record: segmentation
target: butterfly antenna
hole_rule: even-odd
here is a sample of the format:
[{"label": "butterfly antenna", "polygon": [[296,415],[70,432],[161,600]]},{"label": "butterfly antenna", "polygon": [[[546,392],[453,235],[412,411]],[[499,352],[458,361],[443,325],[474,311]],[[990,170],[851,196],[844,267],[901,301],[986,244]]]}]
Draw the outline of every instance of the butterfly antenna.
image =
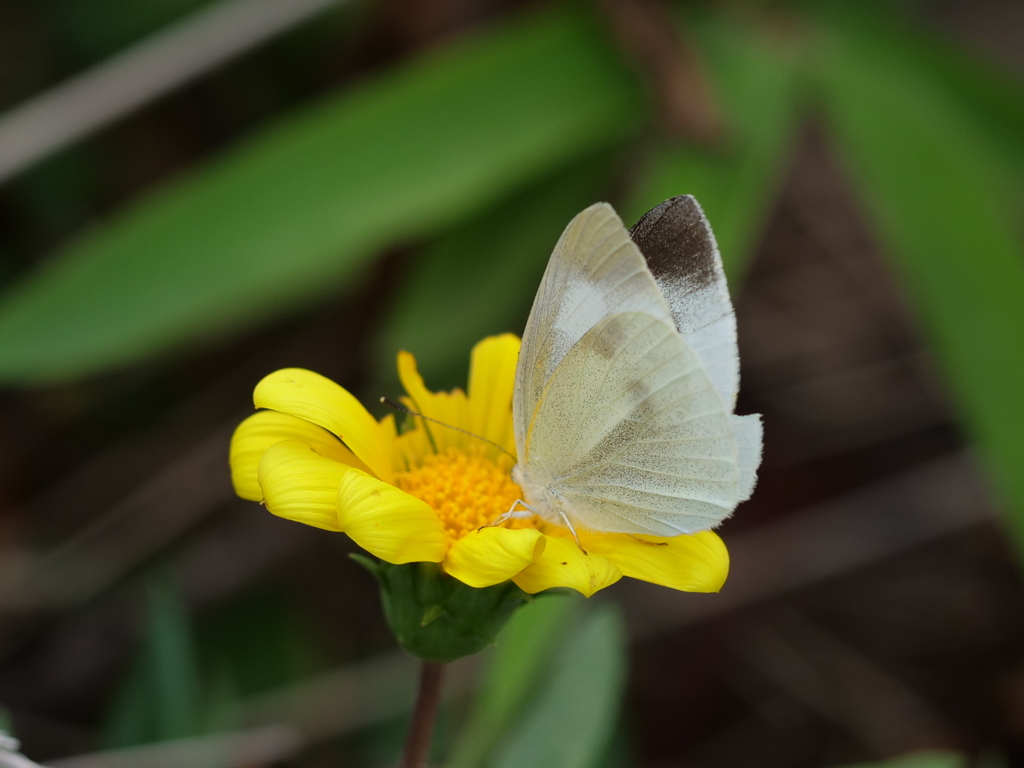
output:
[{"label": "butterfly antenna", "polygon": [[469,431],[426,416],[411,409],[398,402],[386,397],[381,397],[379,402],[391,408],[425,420],[472,437],[494,446],[514,460],[516,460],[516,456],[500,445],[495,442]]}]

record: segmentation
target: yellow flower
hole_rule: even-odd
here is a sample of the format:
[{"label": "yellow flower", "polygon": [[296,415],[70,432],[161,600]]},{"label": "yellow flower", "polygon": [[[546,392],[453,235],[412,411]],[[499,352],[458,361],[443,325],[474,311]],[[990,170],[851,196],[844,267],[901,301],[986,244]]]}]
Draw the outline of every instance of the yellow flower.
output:
[{"label": "yellow flower", "polygon": [[437,562],[452,576],[473,587],[487,587],[510,579],[529,594],[555,587],[569,587],[589,596],[627,576],[686,591],[710,592],[719,590],[728,573],[728,553],[720,538],[712,531],[666,538],[578,530],[583,552],[566,529],[537,517],[511,520],[500,526],[483,527],[507,511],[522,493],[509,474],[515,463],[511,403],[519,340],[511,334],[481,340],[472,351],[468,391],[432,392],[426,389],[410,353],[399,353],[398,368],[409,408],[456,429],[414,418],[409,429],[399,433],[392,415],[377,422],[349,391],[308,369],[284,369],[263,378],[253,393],[258,412],[241,423],[232,439],[230,457],[233,482],[239,496],[263,503],[274,514],[328,530],[345,532],[362,548],[388,563]]}]

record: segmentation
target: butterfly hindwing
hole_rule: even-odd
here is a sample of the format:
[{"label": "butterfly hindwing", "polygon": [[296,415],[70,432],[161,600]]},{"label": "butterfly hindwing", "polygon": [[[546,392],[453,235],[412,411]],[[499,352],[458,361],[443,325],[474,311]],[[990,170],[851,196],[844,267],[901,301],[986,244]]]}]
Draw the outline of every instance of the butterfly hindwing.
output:
[{"label": "butterfly hindwing", "polygon": [[530,484],[549,489],[547,503],[559,507],[576,524],[596,530],[672,536],[713,527],[733,510],[740,494],[740,475],[731,414],[726,410],[702,366],[671,323],[643,313],[620,313],[602,320],[576,343],[551,376],[531,425],[525,448],[526,472]]},{"label": "butterfly hindwing", "polygon": [[738,502],[745,501],[750,498],[756,483],[756,472],[761,462],[763,439],[763,430],[760,414],[739,416],[732,415],[733,433],[737,448],[737,456],[740,481]]}]

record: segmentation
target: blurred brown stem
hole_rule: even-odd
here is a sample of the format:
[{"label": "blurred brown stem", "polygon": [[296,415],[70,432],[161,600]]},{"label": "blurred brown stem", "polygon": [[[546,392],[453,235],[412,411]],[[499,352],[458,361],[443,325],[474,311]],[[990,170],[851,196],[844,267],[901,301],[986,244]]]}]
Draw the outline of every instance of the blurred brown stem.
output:
[{"label": "blurred brown stem", "polygon": [[418,694],[405,746],[401,768],[425,768],[437,714],[443,679],[445,665],[438,663],[424,661],[421,670]]},{"label": "blurred brown stem", "polygon": [[721,143],[724,127],[711,90],[706,80],[699,60],[678,22],[664,0],[596,0],[618,44],[638,70],[650,91],[661,127],[672,137],[711,147]]}]

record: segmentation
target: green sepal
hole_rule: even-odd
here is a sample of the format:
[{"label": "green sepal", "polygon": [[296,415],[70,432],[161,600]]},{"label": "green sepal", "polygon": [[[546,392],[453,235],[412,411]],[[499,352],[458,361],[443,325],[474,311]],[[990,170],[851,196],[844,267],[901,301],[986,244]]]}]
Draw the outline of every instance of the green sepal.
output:
[{"label": "green sepal", "polygon": [[365,567],[379,582],[384,611],[390,626],[400,645],[410,654],[426,661],[445,663],[477,653],[494,643],[496,636],[517,608],[532,599],[511,581],[484,588],[473,588],[445,573],[438,564],[425,562],[396,565],[374,560],[359,554],[351,554],[352,558]]}]

